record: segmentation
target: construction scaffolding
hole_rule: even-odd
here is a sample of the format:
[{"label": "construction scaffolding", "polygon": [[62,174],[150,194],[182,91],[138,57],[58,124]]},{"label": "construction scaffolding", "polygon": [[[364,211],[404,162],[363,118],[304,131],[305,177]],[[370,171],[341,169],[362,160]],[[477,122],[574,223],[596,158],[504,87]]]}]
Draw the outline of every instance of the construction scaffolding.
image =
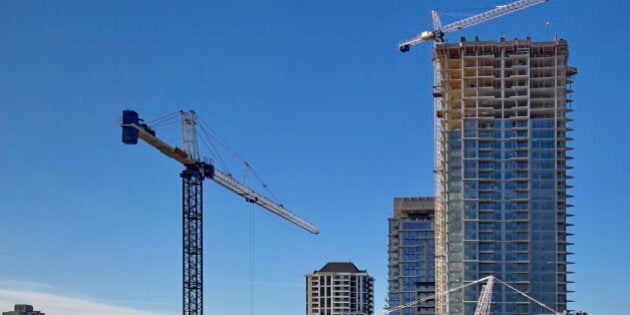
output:
[{"label": "construction scaffolding", "polygon": [[[434,125],[435,161],[434,159],[435,207],[435,266],[436,270],[435,283],[435,288],[436,292],[446,292],[448,289],[448,265],[447,260],[448,256],[446,224],[448,220],[446,209],[447,197],[447,175],[445,161],[447,161],[446,138],[446,130],[445,125],[448,121],[444,114],[446,109],[444,105],[442,89],[442,83],[441,58],[437,55],[438,51],[434,49],[434,56],[433,60],[434,70],[434,82],[433,89],[435,118]],[[436,314],[448,314],[448,295],[436,295],[435,306]]]}]

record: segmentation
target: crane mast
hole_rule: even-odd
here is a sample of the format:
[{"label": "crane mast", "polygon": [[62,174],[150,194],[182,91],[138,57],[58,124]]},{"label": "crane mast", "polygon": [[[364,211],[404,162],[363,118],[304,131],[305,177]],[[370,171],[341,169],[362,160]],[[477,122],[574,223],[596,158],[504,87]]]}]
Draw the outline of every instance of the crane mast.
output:
[{"label": "crane mast", "polygon": [[204,165],[190,165],[183,170],[180,175],[182,179],[182,194],[183,252],[183,315],[203,315],[203,195]]},{"label": "crane mast", "polygon": [[220,185],[242,197],[249,202],[254,203],[311,233],[319,234],[318,228],[314,225],[261,194],[236,180],[230,175],[215,168],[213,164],[201,158],[198,149],[196,130],[197,119],[194,111],[180,112],[184,150],[173,146],[157,137],[155,131],[141,120],[136,112],[131,110],[124,110],[121,124],[122,130],[122,141],[126,144],[137,144],[138,138],[154,147],[165,155],[181,163],[185,168],[180,175],[182,179],[183,267],[183,315],[203,315],[203,182],[205,178],[209,178]]}]

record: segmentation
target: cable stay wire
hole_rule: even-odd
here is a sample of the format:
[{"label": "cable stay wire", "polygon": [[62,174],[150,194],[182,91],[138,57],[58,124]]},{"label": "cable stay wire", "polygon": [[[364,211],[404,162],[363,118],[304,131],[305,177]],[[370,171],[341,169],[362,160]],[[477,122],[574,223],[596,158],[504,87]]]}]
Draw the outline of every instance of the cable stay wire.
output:
[{"label": "cable stay wire", "polygon": [[[198,135],[200,140],[209,151],[212,151],[220,166],[226,168],[223,170],[229,171],[227,165],[223,159],[215,143],[216,143],[231,153],[231,155],[245,167],[246,177],[245,183],[249,188],[249,179],[251,174],[267,193],[269,198],[279,204],[280,204],[277,197],[269,187],[256,172],[249,162],[233,148],[212,128],[206,122],[199,118],[198,119],[198,124],[199,128],[202,132]],[[269,212],[265,211],[264,214],[270,217],[280,225],[284,227],[288,230],[297,230],[298,228],[294,225],[276,216]],[[253,210],[255,204],[251,204]]]},{"label": "cable stay wire", "polygon": [[210,135],[208,135],[206,130],[202,127],[203,128],[200,128],[205,136],[205,138],[203,137],[199,137],[199,138],[204,146],[208,149],[220,165],[223,170],[229,173],[231,173],[230,169],[222,158],[220,153],[216,146],[214,144]]},{"label": "cable stay wire", "polygon": [[[262,178],[247,160],[222,137],[206,122],[198,117],[198,124],[203,136],[198,137],[202,144],[210,153],[222,169],[228,173],[232,173],[226,162],[223,158],[219,149],[215,143],[219,145],[224,149],[245,167],[246,171],[250,172],[257,182],[272,200],[279,203],[278,198],[268,185],[264,182]],[[152,128],[157,126],[164,127],[177,125],[182,123],[177,119],[181,117],[181,112],[177,111],[146,122],[146,124],[151,126]],[[172,141],[160,134],[166,142],[172,145]]]},{"label": "cable stay wire", "polygon": [[176,120],[171,120],[173,121],[166,121],[158,123],[158,125],[150,125],[148,126],[154,130],[155,130],[159,129],[163,131],[165,130],[169,130],[173,133],[173,130],[181,130],[181,122],[180,122]]},{"label": "cable stay wire", "polygon": [[203,120],[199,118],[200,126],[200,127],[205,128],[212,137],[213,138],[217,140],[221,146],[222,146],[229,152],[238,160],[242,163],[245,163],[246,161],[236,150],[229,145],[227,141],[222,138],[210,125]]},{"label": "cable stay wire", "polygon": [[[226,162],[223,158],[219,149],[215,143],[219,145],[231,155],[239,162],[253,175],[256,180],[262,187],[273,201],[278,202],[278,198],[265,182],[248,161],[222,137],[206,122],[198,117],[198,125],[203,135],[199,139],[222,169],[228,173],[232,173]],[[181,112],[177,111],[149,121],[145,123],[153,127],[161,126],[159,127],[173,126],[181,123],[177,118],[181,118]],[[173,141],[168,141],[166,142],[172,145]],[[162,137],[166,140],[169,140],[165,137]]]},{"label": "cable stay wire", "polygon": [[278,199],[271,189],[262,179],[249,163],[245,162],[247,167],[251,172],[259,183],[263,188],[270,196],[274,201],[278,202]]},{"label": "cable stay wire", "polygon": [[453,9],[441,10],[437,10],[440,16],[447,17],[469,17],[472,15],[478,14],[478,13],[494,9],[500,7],[500,5],[495,5],[497,6],[490,6],[471,8]]},{"label": "cable stay wire", "polygon": [[202,132],[202,137],[200,137],[201,140],[210,151],[213,155],[218,161],[223,169],[229,173],[231,172],[227,164],[223,158],[219,149],[216,144],[222,144],[217,139],[215,135],[203,125],[199,123],[199,128]]},{"label": "cable stay wire", "polygon": [[153,120],[146,122],[147,125],[153,126],[157,126],[169,121],[173,121],[175,119],[180,117],[180,112],[173,112],[175,113],[168,114]]},{"label": "cable stay wire", "polygon": [[235,149],[212,128],[206,122],[199,118],[199,124],[200,128],[204,133],[210,142],[213,143],[212,139],[216,140],[216,141],[238,161],[244,165],[251,173],[257,181],[267,193],[273,201],[278,202],[278,198],[265,182],[262,179],[249,162]]},{"label": "cable stay wire", "polygon": [[482,7],[466,8],[455,9],[437,10],[438,13],[446,15],[457,14],[471,13],[473,12],[489,10],[499,7],[501,5],[498,5],[494,6],[486,6]]}]

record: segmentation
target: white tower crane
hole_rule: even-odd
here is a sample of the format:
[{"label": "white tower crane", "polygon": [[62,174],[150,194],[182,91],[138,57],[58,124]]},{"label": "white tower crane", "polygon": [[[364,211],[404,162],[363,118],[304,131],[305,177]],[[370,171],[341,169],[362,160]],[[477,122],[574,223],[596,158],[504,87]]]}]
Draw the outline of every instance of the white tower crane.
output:
[{"label": "white tower crane", "polygon": [[438,42],[442,42],[446,34],[494,19],[501,16],[506,15],[547,1],[549,0],[521,0],[505,5],[497,6],[496,8],[470,17],[447,25],[442,27],[438,11],[432,11],[433,27],[433,31],[424,31],[414,38],[407,41],[399,45],[400,52],[405,52],[409,51],[411,46],[424,42],[432,40]]}]

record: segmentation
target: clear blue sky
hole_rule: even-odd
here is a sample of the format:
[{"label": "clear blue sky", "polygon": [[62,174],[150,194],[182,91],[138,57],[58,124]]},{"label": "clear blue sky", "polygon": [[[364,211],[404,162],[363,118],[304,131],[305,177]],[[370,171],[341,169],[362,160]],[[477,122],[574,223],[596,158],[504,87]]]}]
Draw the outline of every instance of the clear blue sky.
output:
[{"label": "clear blue sky", "polygon": [[[237,0],[204,2],[116,1],[0,1],[0,222],[0,311],[22,298],[37,306],[65,299],[100,310],[102,314],[173,314],[181,312],[181,222],[179,165],[143,143],[131,148],[120,143],[120,129],[116,124],[122,109],[133,108],[149,120],[182,109],[193,109],[247,158],[287,207],[319,225],[322,234],[314,238],[254,208],[255,314],[295,315],[304,313],[304,275],[331,261],[351,260],[376,278],[376,308],[382,310],[387,287],[387,217],[391,215],[392,197],[433,195],[431,70],[430,45],[416,46],[408,55],[397,52],[397,44],[430,27],[430,9],[483,8],[508,1],[364,1],[269,1]],[[556,33],[570,42],[570,63],[579,69],[574,86],[574,214],[574,307],[599,315],[627,315],[626,297],[630,289],[630,262],[627,227],[630,203],[627,185],[630,133],[626,123],[630,113],[624,87],[628,81],[628,2],[624,0],[596,1],[551,0],[547,3],[449,36],[450,40],[478,35],[483,39],[530,36],[540,41]],[[211,182],[205,183],[206,314],[250,314],[250,205]],[[163,131],[173,140],[178,138],[176,127]],[[445,23],[461,17],[444,16]],[[66,315],[43,309],[52,315]]]}]

